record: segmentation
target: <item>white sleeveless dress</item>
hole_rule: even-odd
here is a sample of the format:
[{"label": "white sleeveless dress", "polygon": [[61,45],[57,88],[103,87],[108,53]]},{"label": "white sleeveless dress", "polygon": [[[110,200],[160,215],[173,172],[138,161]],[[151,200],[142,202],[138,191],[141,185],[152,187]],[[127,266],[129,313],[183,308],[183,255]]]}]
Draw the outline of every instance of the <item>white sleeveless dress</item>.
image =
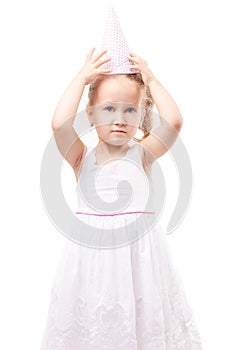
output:
[{"label": "white sleeveless dress", "polygon": [[[90,181],[89,194],[89,203],[84,197],[80,186],[81,180],[77,182],[77,217],[91,227],[96,228],[96,232],[114,233],[116,228],[120,228],[124,237],[129,237],[120,245],[116,247],[116,240],[112,240],[112,248],[101,247],[101,235],[95,237],[96,248],[91,241],[89,246],[67,239],[55,276],[51,293],[51,301],[46,325],[42,340],[41,350],[201,350],[202,346],[200,336],[195,322],[194,315],[186,297],[184,287],[178,271],[173,263],[165,235],[160,228],[158,222],[151,226],[147,223],[153,216],[153,200],[147,213],[139,213],[145,211],[146,203],[145,198],[153,192],[153,185],[143,169],[141,157],[141,147],[133,140],[126,156],[103,166],[96,165],[95,148],[88,150],[81,168],[79,179],[89,180],[94,173],[96,182]],[[131,199],[116,215],[101,216],[94,199],[99,196],[103,201],[108,202],[112,214],[111,204],[118,199],[117,184],[123,180],[128,181],[133,189]],[[137,239],[133,240],[130,234],[133,230],[137,231]],[[123,200],[129,195],[123,188],[121,193]],[[93,198],[94,205],[88,205]],[[134,224],[140,216],[141,221]]]}]

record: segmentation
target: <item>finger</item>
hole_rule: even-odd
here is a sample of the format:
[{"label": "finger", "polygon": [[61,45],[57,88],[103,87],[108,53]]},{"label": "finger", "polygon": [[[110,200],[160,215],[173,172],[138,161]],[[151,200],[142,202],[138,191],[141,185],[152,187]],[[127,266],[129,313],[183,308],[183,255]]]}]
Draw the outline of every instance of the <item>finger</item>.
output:
[{"label": "finger", "polygon": [[128,56],[128,59],[133,62],[139,63],[140,59],[139,57],[134,57]]},{"label": "finger", "polygon": [[99,70],[100,75],[101,74],[105,74],[113,72],[112,71],[112,69],[101,69],[103,70]]},{"label": "finger", "polygon": [[128,57],[133,59],[142,60],[142,58],[138,55],[134,53],[130,53]]},{"label": "finger", "polygon": [[96,56],[93,60],[93,62],[94,64],[97,60],[98,62],[98,59],[104,55],[108,50],[104,50],[102,51],[97,55]]},{"label": "finger", "polygon": [[88,53],[86,57],[87,61],[88,60],[92,57],[94,50],[95,52],[95,47],[92,47]]},{"label": "finger", "polygon": [[98,68],[102,65],[110,61],[112,59],[110,58],[106,58],[106,59],[99,61],[101,62],[96,62],[95,67]]},{"label": "finger", "polygon": [[132,64],[131,66],[130,64],[130,68],[140,69],[140,65],[136,64]]},{"label": "finger", "polygon": [[141,72],[140,66],[138,65],[131,65],[130,68],[132,71],[136,71]]}]

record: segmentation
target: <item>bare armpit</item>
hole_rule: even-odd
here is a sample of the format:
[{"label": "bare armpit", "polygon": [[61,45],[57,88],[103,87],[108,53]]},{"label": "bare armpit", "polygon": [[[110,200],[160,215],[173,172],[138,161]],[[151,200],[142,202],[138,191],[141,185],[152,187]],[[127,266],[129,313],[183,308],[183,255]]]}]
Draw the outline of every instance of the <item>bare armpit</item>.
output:
[{"label": "bare armpit", "polygon": [[150,161],[151,157],[148,151],[141,145],[140,144],[139,150],[141,157],[143,168],[150,182],[151,181],[152,181],[151,175],[152,161]]}]

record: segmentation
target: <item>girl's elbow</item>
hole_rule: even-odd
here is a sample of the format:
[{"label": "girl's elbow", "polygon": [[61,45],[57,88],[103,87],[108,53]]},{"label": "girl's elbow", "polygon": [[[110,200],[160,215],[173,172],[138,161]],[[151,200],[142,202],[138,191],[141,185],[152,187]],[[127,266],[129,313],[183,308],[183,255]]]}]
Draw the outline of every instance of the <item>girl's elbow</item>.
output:
[{"label": "girl's elbow", "polygon": [[181,129],[183,125],[183,119],[181,115],[178,116],[180,117],[175,118],[174,122],[173,120],[173,125],[175,129],[179,132]]}]

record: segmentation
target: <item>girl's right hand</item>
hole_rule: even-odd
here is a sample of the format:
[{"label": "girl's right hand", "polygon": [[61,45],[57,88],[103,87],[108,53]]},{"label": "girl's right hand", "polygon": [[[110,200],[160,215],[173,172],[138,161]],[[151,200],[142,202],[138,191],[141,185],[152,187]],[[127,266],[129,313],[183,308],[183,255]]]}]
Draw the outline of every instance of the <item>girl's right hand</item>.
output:
[{"label": "girl's right hand", "polygon": [[99,68],[105,63],[111,60],[111,58],[101,59],[103,55],[108,51],[104,50],[95,56],[93,56],[93,55],[95,48],[93,47],[89,52],[86,57],[86,60],[84,65],[81,70],[80,69],[79,76],[81,76],[83,80],[84,78],[85,85],[92,83],[97,76],[101,74],[105,74],[109,73],[113,70],[111,69],[103,69]]}]

